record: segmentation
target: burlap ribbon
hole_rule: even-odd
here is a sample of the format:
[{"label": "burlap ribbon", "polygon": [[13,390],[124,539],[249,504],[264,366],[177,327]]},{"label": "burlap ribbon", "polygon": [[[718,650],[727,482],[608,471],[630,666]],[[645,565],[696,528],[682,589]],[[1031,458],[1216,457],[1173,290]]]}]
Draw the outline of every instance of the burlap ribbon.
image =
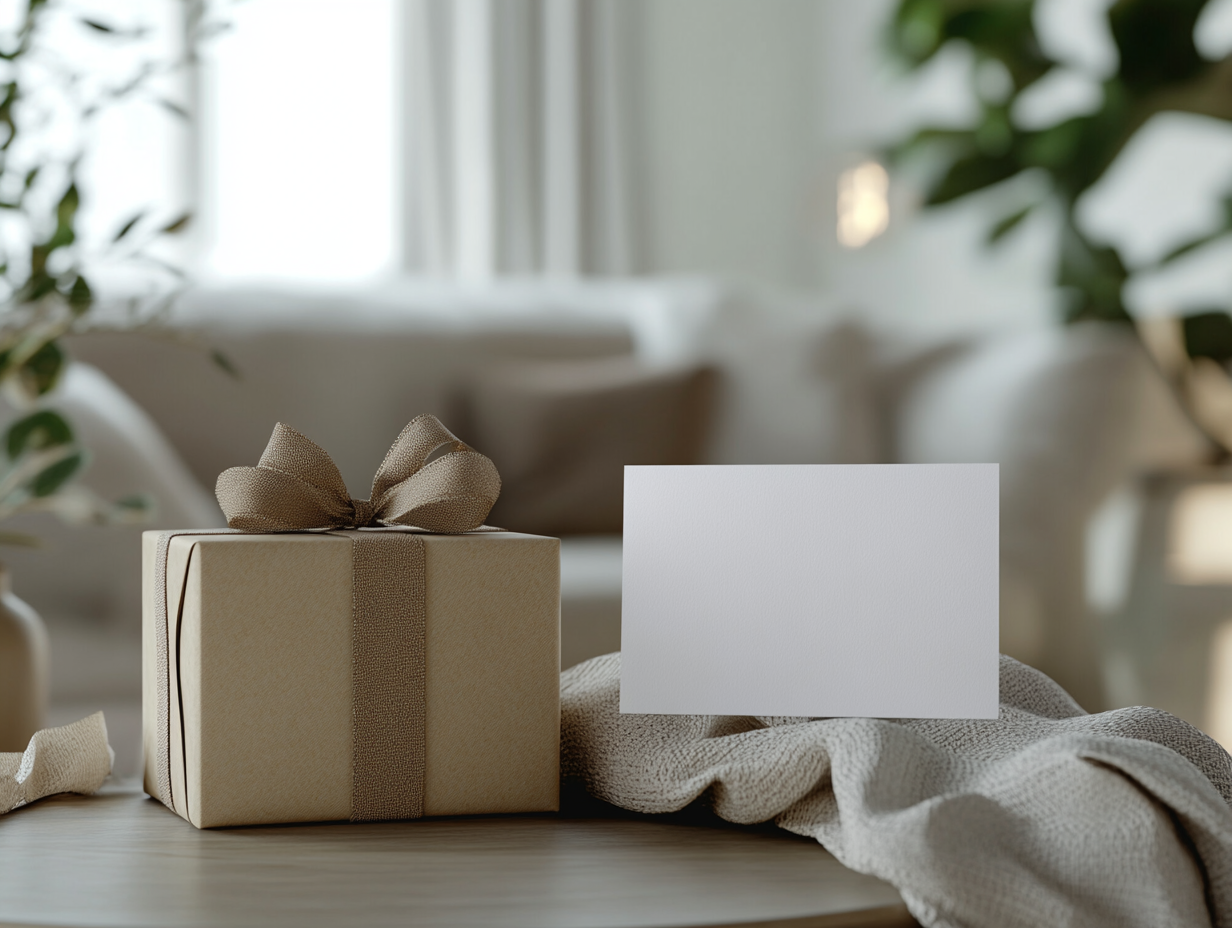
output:
[{"label": "burlap ribbon", "polygon": [[[218,477],[216,495],[232,531],[285,532],[327,529],[351,539],[353,587],[352,622],[352,821],[409,818],[422,816],[424,763],[424,688],[425,562],[422,536],[406,531],[372,532],[380,528],[413,527],[435,533],[462,533],[478,529],[500,493],[500,477],[491,461],[456,438],[434,416],[422,414],[401,432],[376,473],[369,501],[352,499],[330,455],[297,431],[279,422],[257,466],[229,468]],[[168,661],[179,628],[167,611],[166,565],[172,536],[210,532],[166,532],[160,537],[155,578],[156,615],[164,617],[157,630],[159,695],[157,784],[160,800],[175,810],[170,770],[170,678]]]},{"label": "burlap ribbon", "polygon": [[[480,526],[500,494],[500,477],[491,461],[456,438],[432,415],[422,415],[413,420],[400,434],[377,471],[369,500],[352,500],[334,462],[324,450],[290,427],[279,422],[257,467],[233,467],[223,472],[217,480],[216,495],[230,527],[262,533],[325,528],[361,528],[371,526],[414,526],[437,533],[462,533]],[[448,451],[428,463],[432,453],[447,447]]]},{"label": "burlap ribbon", "polygon": [[103,712],[98,712],[70,725],[39,730],[32,736],[24,753],[0,753],[0,815],[55,793],[71,792],[88,795],[97,791],[111,771],[114,763],[114,753],[109,744]]}]

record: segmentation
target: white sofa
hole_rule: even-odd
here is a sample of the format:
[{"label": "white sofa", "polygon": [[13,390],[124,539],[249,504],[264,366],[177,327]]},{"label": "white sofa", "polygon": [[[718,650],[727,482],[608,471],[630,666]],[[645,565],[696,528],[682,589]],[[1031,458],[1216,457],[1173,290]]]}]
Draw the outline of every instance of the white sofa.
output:
[{"label": "white sofa", "polygon": [[[729,463],[998,461],[1002,466],[1002,647],[1053,675],[1090,709],[1104,706],[1097,631],[1083,594],[1087,524],[1108,494],[1144,464],[1197,459],[1205,447],[1176,411],[1130,333],[1096,327],[963,336],[880,331],[823,302],[787,299],[701,281],[559,282],[513,281],[479,287],[411,281],[363,292],[200,291],[190,296],[172,335],[100,334],[74,337],[69,348],[87,367],[71,375],[56,402],[67,408],[96,455],[85,481],[105,493],[149,491],[159,504],[155,526],[218,525],[222,517],[210,499],[213,478],[223,467],[256,461],[276,420],[293,425],[330,451],[354,495],[362,496],[389,443],[413,415],[430,410],[447,422],[475,375],[504,362],[633,354],[649,367],[707,363],[720,371],[716,418],[704,460]],[[10,554],[17,592],[46,614],[53,628],[53,701],[75,704],[137,695],[138,567],[136,529],[69,529],[27,516],[48,539],[52,550]],[[619,648],[620,546],[618,538],[566,538],[562,550],[563,663]],[[231,378],[209,360],[210,349],[223,350],[241,372]]]}]

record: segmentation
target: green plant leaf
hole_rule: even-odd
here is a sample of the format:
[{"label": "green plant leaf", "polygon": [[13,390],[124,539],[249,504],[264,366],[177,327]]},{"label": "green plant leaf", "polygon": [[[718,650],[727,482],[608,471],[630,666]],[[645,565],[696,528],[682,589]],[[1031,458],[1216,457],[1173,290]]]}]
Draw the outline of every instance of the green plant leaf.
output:
[{"label": "green plant leaf", "polygon": [[18,97],[19,87],[16,81],[10,81],[4,88],[4,95],[0,102],[0,123],[9,131],[0,147],[0,151],[7,151],[17,137],[17,128],[14,118],[14,107]]},{"label": "green plant leaf", "polygon": [[1218,227],[1207,234],[1202,235],[1188,241],[1170,251],[1157,262],[1157,266],[1163,266],[1218,240],[1232,233],[1232,194],[1224,197],[1222,204],[1224,214]]},{"label": "green plant leaf", "polygon": [[39,266],[40,271],[51,252],[74,243],[76,239],[75,228],[75,220],[80,204],[80,198],[75,182],[71,182],[56,207],[56,227],[51,237],[40,246],[34,246],[43,250],[42,261]]},{"label": "green plant leaf", "polygon": [[57,383],[65,362],[65,356],[62,350],[53,340],[45,343],[26,360],[17,374],[32,394],[41,396],[51,391]]},{"label": "green plant leaf", "polygon": [[947,164],[978,151],[973,130],[934,127],[924,129],[882,148],[881,155],[888,164],[900,166],[913,159],[923,156],[931,160],[924,163],[933,163],[937,160]]},{"label": "green plant leaf", "polygon": [[1228,235],[1232,230],[1225,227],[1209,234],[1198,237],[1187,242],[1169,252],[1157,262],[1159,266],[1168,264]]},{"label": "green plant leaf", "polygon": [[242,375],[238,368],[226,354],[219,349],[215,348],[210,351],[211,361],[220,369],[236,380],[242,380]]},{"label": "green plant leaf", "polygon": [[31,262],[32,268],[30,276],[17,294],[16,301],[24,303],[31,303],[36,302],[56,290],[56,280],[45,272],[46,261],[49,255],[47,249],[42,246],[36,246],[31,250],[32,258]]},{"label": "green plant leaf", "polygon": [[71,225],[75,218],[80,204],[80,197],[75,182],[71,182],[56,207],[57,222],[62,225]]},{"label": "green plant leaf", "polygon": [[183,231],[190,223],[192,219],[192,212],[186,212],[175,219],[160,229],[160,234],[176,234]]},{"label": "green plant leaf", "polygon": [[947,39],[964,41],[973,47],[978,56],[992,58],[1001,62],[1010,74],[1016,89],[1021,89],[1037,80],[1051,68],[1052,62],[1043,54],[1034,31],[1034,0],[997,0],[997,2],[966,2],[959,4],[947,20],[944,29]]},{"label": "green plant leaf", "polygon": [[124,239],[128,234],[145,216],[147,211],[142,209],[130,217],[118,230],[113,237],[112,242],[117,243]]},{"label": "green plant leaf", "polygon": [[1185,82],[1194,78],[1209,65],[1200,55],[1193,40],[1197,22],[1208,0],[1119,0],[1109,8],[1108,19],[1111,33],[1119,53],[1119,78],[1135,93],[1148,93],[1162,85]]},{"label": "green plant leaf", "polygon": [[113,504],[117,508],[123,510],[128,510],[134,512],[148,512],[154,509],[154,501],[149,495],[143,494],[133,494],[116,499]]},{"label": "green plant leaf", "polygon": [[30,489],[33,496],[37,498],[50,496],[62,487],[81,467],[84,462],[84,456],[81,452],[77,452],[53,464],[39,473],[31,482]]},{"label": "green plant leaf", "polygon": [[137,72],[127,82],[112,88],[106,96],[112,101],[124,100],[145,85],[148,79],[155,72],[155,64],[151,61],[145,61]]},{"label": "green plant leaf", "polygon": [[164,97],[161,97],[156,100],[158,104],[176,116],[185,120],[191,120],[191,115],[187,109],[174,101]]},{"label": "green plant leaf", "polygon": [[52,410],[39,410],[12,423],[6,430],[5,441],[6,452],[10,460],[14,460],[27,451],[38,450],[70,444],[74,441],[73,431],[65,418]]},{"label": "green plant leaf", "polygon": [[889,35],[889,44],[892,51],[911,66],[918,66],[931,58],[939,49],[942,43],[945,17],[945,4],[939,0],[905,0],[899,4],[891,24]]},{"label": "green plant leaf", "polygon": [[1061,240],[1061,258],[1057,280],[1065,298],[1063,317],[1066,322],[1097,320],[1127,323],[1133,321],[1123,302],[1123,289],[1129,273],[1115,248],[1092,243],[1070,222],[1066,222]]},{"label": "green plant leaf", "polygon": [[1035,208],[1035,203],[1003,217],[988,232],[986,243],[990,245],[998,243],[1025,220]]},{"label": "green plant leaf", "polygon": [[975,192],[998,184],[1018,174],[1023,168],[1015,158],[1009,155],[991,157],[981,154],[975,154],[954,160],[942,177],[928,192],[926,204],[932,206],[944,204]]},{"label": "green plant leaf", "polygon": [[1185,315],[1182,319],[1182,329],[1186,351],[1191,358],[1206,357],[1223,364],[1232,359],[1232,317],[1224,310],[1210,310]]},{"label": "green plant leaf", "polygon": [[1023,159],[1027,164],[1054,170],[1063,170],[1073,159],[1083,143],[1089,117],[1075,117],[1030,135],[1023,148]]},{"label": "green plant leaf", "polygon": [[917,69],[933,58],[948,43],[956,41],[966,44],[976,53],[977,58],[997,60],[1007,69],[1017,92],[1040,78],[1053,67],[1053,62],[1043,53],[1034,30],[1034,0],[900,0],[889,29],[888,44],[891,54],[912,69]]},{"label": "green plant leaf", "polygon": [[67,295],[67,301],[72,312],[79,317],[90,309],[93,303],[92,291],[84,276],[78,275],[75,279]]},{"label": "green plant leaf", "polygon": [[1005,107],[994,107],[985,111],[984,117],[974,133],[974,141],[979,151],[988,156],[997,157],[1006,155],[1014,145],[1015,133]]}]

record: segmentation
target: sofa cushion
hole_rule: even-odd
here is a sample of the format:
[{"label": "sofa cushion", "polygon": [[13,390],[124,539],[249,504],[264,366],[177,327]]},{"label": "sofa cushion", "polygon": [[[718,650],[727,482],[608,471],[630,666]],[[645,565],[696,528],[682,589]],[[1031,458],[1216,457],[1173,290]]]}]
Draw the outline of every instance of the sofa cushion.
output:
[{"label": "sofa cushion", "polygon": [[714,380],[711,370],[696,366],[651,367],[629,356],[599,360],[542,362],[500,366],[478,375],[469,390],[465,422],[468,441],[492,459],[502,476],[502,493],[488,521],[506,528],[541,534],[597,534],[621,531],[623,508],[623,468],[625,464],[697,464],[709,424]]},{"label": "sofa cushion", "polygon": [[[510,359],[590,357],[629,353],[633,344],[630,334],[613,325],[550,328],[545,321],[515,317],[472,326],[465,315],[439,323],[408,311],[401,316],[390,310],[383,329],[374,322],[352,326],[353,316],[344,305],[333,318],[333,328],[289,315],[284,319],[258,319],[246,327],[231,318],[209,321],[199,327],[169,328],[156,338],[142,332],[74,335],[67,341],[71,354],[100,368],[153,417],[200,482],[212,491],[219,473],[230,466],[255,464],[279,420],[299,430],[331,454],[353,496],[367,498],[376,469],[399,432],[416,414],[433,413],[465,440],[455,421],[454,398],[475,372]],[[240,372],[230,377],[210,361],[211,348],[220,349]]]},{"label": "sofa cushion", "polygon": [[873,376],[873,342],[863,325],[812,301],[798,303],[782,298],[733,292],[696,335],[695,357],[720,371],[714,428],[705,457],[707,463],[726,464],[869,463],[883,461]]}]

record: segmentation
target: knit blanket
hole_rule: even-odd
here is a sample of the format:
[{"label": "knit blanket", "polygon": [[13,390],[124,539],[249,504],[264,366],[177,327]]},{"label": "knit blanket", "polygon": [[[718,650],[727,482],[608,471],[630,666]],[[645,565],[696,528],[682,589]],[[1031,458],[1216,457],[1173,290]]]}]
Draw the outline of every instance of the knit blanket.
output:
[{"label": "knit blanket", "polygon": [[1138,707],[1088,715],[1046,675],[1003,655],[1000,667],[1000,715],[996,721],[638,715],[619,713],[620,654],[594,658],[562,673],[562,762],[564,775],[579,778],[593,796],[629,810],[651,813],[673,812],[702,797],[720,817],[739,824],[773,820],[785,830],[814,838],[846,866],[893,883],[916,919],[929,928],[1010,928],[1014,926],[1232,926],[1232,758],[1199,730],[1160,710]]}]

